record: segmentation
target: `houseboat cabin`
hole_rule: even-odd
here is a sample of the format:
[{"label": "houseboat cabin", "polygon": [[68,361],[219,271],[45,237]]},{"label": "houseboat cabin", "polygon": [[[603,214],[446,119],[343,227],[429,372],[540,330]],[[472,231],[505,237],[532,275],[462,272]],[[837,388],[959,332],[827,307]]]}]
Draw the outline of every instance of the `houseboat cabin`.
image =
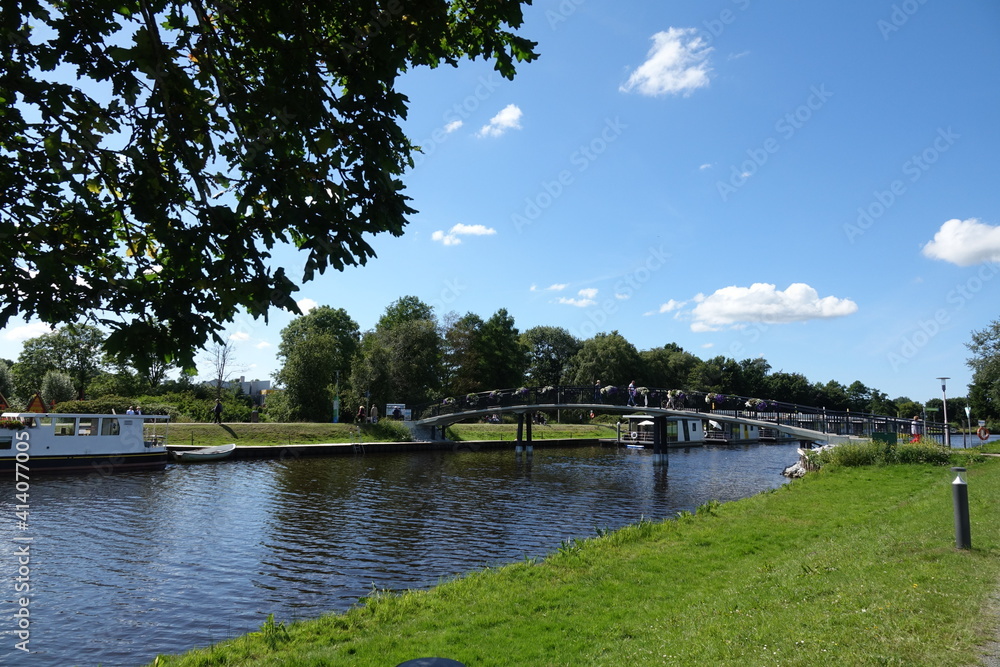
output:
[{"label": "houseboat cabin", "polygon": [[168,459],[166,447],[167,416],[152,415],[24,413],[8,412],[0,415],[0,472],[7,473],[17,470],[25,474],[64,473],[96,473],[103,474],[132,470],[154,470],[164,468]]}]

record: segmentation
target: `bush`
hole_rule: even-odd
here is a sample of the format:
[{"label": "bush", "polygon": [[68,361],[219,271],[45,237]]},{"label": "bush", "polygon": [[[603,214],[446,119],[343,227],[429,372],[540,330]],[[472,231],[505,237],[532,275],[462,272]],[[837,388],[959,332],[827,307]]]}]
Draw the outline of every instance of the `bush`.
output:
[{"label": "bush", "polygon": [[368,424],[363,427],[365,435],[373,437],[376,441],[393,442],[408,442],[412,441],[412,435],[410,429],[401,422],[390,419],[381,418],[377,424]]},{"label": "bush", "polygon": [[160,403],[156,404],[138,402],[135,398],[116,396],[107,396],[96,399],[77,401],[69,401],[57,404],[53,411],[59,413],[102,414],[126,414],[128,408],[140,404],[143,414],[158,415],[168,415],[172,421],[178,416],[176,409],[173,405]]},{"label": "bush", "polygon": [[951,461],[951,451],[933,441],[921,440],[915,443],[889,444],[869,440],[855,443],[845,443],[826,449],[807,453],[808,460],[817,467],[832,466],[858,467],[863,466],[922,463],[928,463],[936,465],[948,465]]}]

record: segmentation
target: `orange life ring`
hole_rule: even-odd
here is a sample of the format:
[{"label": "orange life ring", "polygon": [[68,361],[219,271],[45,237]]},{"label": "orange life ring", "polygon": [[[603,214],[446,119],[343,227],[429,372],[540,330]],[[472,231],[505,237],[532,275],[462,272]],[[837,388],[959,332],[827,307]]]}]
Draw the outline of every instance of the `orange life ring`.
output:
[{"label": "orange life ring", "polygon": [[983,426],[977,430],[977,434],[980,439],[984,441],[990,437],[990,432],[987,427]]}]

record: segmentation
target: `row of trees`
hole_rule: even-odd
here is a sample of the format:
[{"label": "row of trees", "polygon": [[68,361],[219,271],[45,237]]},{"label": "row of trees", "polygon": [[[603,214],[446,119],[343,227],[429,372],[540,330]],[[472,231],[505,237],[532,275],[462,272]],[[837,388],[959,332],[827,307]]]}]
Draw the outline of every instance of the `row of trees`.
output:
[{"label": "row of trees", "polygon": [[[799,373],[773,370],[764,358],[736,360],[722,355],[703,360],[673,343],[641,351],[615,330],[581,341],[561,327],[537,326],[521,332],[505,308],[485,319],[474,313],[450,313],[439,320],[430,305],[411,295],[390,303],[373,329],[364,333],[344,309],[321,306],[292,321],[282,332],[278,354],[281,366],[274,379],[283,392],[268,397],[267,416],[274,420],[330,421],[334,395],[340,395],[345,412],[363,404],[404,403],[414,405],[441,398],[500,388],[553,385],[590,386],[598,379],[607,384],[624,385],[634,379],[641,385],[757,397],[805,405],[907,417],[929,411],[940,419],[941,399],[932,399],[924,405],[905,396],[893,398],[856,380],[847,386],[838,381],[814,382]],[[147,359],[140,365],[102,354],[103,332],[89,325],[72,325],[27,341],[16,363],[0,360],[0,393],[24,401],[40,388],[47,401],[86,397],[159,395],[178,391],[209,393],[182,373],[177,380],[165,380],[171,365]],[[997,419],[1000,402],[1000,320],[983,331],[973,333],[970,364],[975,372],[968,399],[977,418]],[[231,348],[217,345],[208,356],[220,386],[233,362]],[[948,398],[948,414],[956,424],[964,414],[965,397]]]},{"label": "row of trees", "polygon": [[176,365],[147,354],[140,358],[133,354],[114,356],[104,350],[107,334],[99,328],[88,324],[72,324],[26,341],[17,360],[0,359],[0,392],[14,408],[23,407],[35,393],[39,393],[46,403],[111,396],[127,398],[158,396],[170,393],[185,393],[213,399],[223,395],[222,389],[233,369],[233,350],[230,344],[216,345],[207,352],[206,360],[213,370],[215,377],[211,387],[195,384],[192,374],[181,372],[176,379],[168,379],[168,373],[180,370]]},{"label": "row of trees", "polygon": [[[403,297],[389,305],[373,330],[362,333],[346,311],[324,305],[299,318],[283,330],[279,356],[283,364],[275,379],[286,390],[279,405],[271,405],[289,419],[329,420],[333,395],[339,392],[344,406],[396,403],[419,404],[445,396],[461,396],[471,392],[528,385],[561,385],[589,386],[599,379],[605,384],[625,384],[634,379],[643,385],[759,397],[792,403],[908,417],[928,411],[940,415],[941,399],[933,399],[925,405],[904,396],[892,399],[885,393],[856,380],[847,386],[835,380],[814,383],[800,373],[773,370],[764,358],[738,360],[722,356],[703,360],[673,343],[641,351],[615,330],[581,341],[561,327],[537,326],[520,333],[511,315],[503,308],[484,320],[480,315],[449,313],[439,320],[430,306],[414,296]],[[964,398],[949,398],[948,413],[957,420],[966,404]],[[977,414],[997,418],[990,402],[981,400],[973,405]]]}]

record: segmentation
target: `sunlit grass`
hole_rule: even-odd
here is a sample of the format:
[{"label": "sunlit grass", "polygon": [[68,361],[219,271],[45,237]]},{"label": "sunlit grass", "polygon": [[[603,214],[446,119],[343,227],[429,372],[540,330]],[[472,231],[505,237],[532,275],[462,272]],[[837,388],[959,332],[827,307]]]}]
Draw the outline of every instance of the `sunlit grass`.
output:
[{"label": "sunlit grass", "polygon": [[[331,444],[359,442],[358,426],[350,423],[293,423],[235,423],[231,424],[175,423],[169,425],[168,444],[176,445],[213,446],[229,443],[246,446],[282,446],[298,444]],[[361,427],[361,438],[367,442],[383,441],[388,442],[407,441],[410,437],[409,430],[400,423],[382,419],[377,425],[366,424]]]},{"label": "sunlit grass", "polygon": [[[532,424],[532,440],[577,438],[590,439],[611,438],[615,437],[616,431],[614,427],[606,424],[560,424],[552,422],[544,425]],[[452,439],[462,441],[484,440],[491,441],[516,439],[517,424],[460,423],[449,426],[446,431],[446,436]],[[522,430],[522,437],[526,437],[526,431]]]},{"label": "sunlit grass", "polygon": [[710,503],[667,522],[644,522],[612,532],[599,530],[593,539],[565,542],[543,561],[530,559],[445,582],[432,590],[393,594],[376,592],[349,612],[291,624],[276,634],[273,618],[257,633],[160,662],[173,665],[392,665],[421,656],[444,656],[472,665],[772,665],[868,664],[955,665],[975,663],[981,643],[991,637],[993,617],[984,613],[1000,578],[1000,524],[994,517],[1000,502],[1000,461],[971,463],[968,476],[974,550],[955,550],[950,484],[953,476],[948,467],[924,464],[830,469],[736,503]]}]

